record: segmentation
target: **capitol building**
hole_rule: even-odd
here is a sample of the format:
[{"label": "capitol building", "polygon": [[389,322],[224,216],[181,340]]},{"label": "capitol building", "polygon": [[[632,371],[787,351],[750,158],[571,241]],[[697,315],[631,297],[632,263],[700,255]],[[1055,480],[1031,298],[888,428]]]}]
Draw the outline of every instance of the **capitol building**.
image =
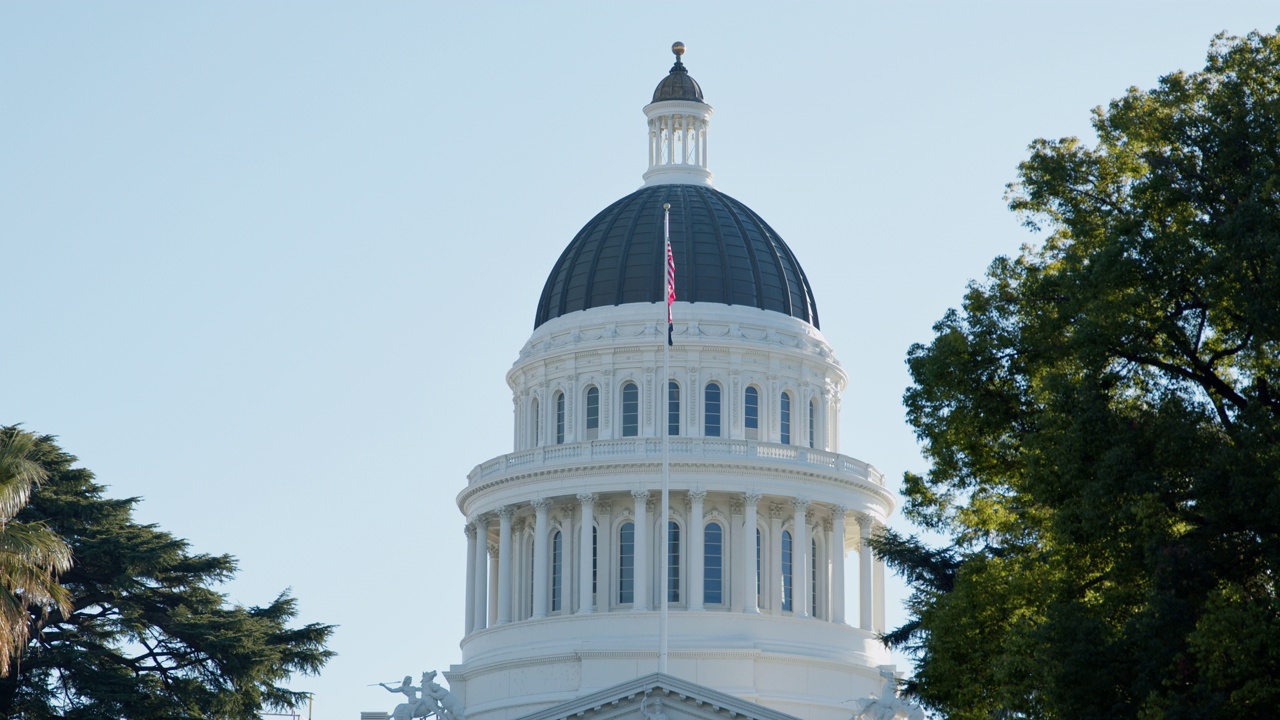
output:
[{"label": "capitol building", "polygon": [[[643,185],[589,219],[552,265],[533,313],[533,330],[506,376],[514,405],[513,452],[480,462],[457,496],[467,538],[465,633],[461,661],[442,674],[468,720],[602,720],[621,717],[851,720],[855,700],[883,693],[890,657],[876,635],[884,629],[884,566],[861,542],[891,514],[896,498],[874,466],[839,452],[841,398],[849,379],[820,329],[819,305],[798,257],[767,222],[744,203],[715,189],[709,163],[711,107],[684,65],[678,43],[675,62],[643,108],[647,131]],[[668,233],[675,270],[673,330],[668,346],[666,279]]]}]

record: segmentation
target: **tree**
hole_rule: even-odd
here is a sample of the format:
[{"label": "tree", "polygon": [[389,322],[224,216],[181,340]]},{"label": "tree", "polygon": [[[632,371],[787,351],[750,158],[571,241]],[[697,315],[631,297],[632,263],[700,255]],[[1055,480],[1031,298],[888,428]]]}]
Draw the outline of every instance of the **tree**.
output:
[{"label": "tree", "polygon": [[926,476],[905,476],[906,516],[949,541],[942,548],[889,532],[872,544],[888,563],[915,581],[908,623],[885,637],[919,658],[911,688],[926,704],[952,718],[1197,717],[1272,717],[1280,702],[1280,234],[1280,38],[1255,32],[1244,38],[1217,36],[1202,72],[1169,74],[1151,91],[1133,90],[1094,113],[1095,147],[1073,138],[1035,141],[1007,198],[1042,243],[993,262],[984,281],[970,286],[960,311],[950,310],[935,326],[931,344],[913,346],[907,358],[913,381],[903,400],[931,466]]},{"label": "tree", "polygon": [[45,718],[129,718],[207,718],[257,720],[259,711],[297,706],[306,697],[283,686],[293,673],[317,673],[333,653],[324,647],[334,627],[313,623],[294,629],[287,625],[297,614],[296,601],[285,592],[263,608],[232,605],[214,586],[232,577],[237,565],[231,556],[192,554],[186,542],[150,525],[140,525],[131,518],[136,498],[109,500],[88,470],[71,467],[76,460],[47,437],[38,438],[31,456],[48,476],[17,517],[28,522],[41,522],[66,539],[73,551],[74,565],[58,577],[71,599],[70,609],[32,618],[36,631],[23,650],[18,672],[0,680],[0,716],[37,720]]},{"label": "tree", "polygon": [[70,567],[70,550],[60,538],[41,523],[14,522],[14,516],[28,503],[32,490],[42,483],[46,475],[42,467],[31,459],[37,440],[29,433],[11,429],[0,434],[0,676],[7,675],[11,669],[13,655],[28,641],[30,629],[29,613],[34,612],[43,618],[52,608],[65,613],[69,608],[69,596],[57,582],[54,576]]}]

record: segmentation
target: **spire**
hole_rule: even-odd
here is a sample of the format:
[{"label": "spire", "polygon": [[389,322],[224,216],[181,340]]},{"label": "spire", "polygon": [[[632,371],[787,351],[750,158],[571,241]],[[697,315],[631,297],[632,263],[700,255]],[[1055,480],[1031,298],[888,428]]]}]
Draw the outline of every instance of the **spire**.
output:
[{"label": "spire", "polygon": [[644,108],[649,128],[649,166],[643,177],[646,185],[665,184],[685,184],[712,185],[712,175],[707,168],[707,125],[713,110],[705,101],[700,86],[689,74],[682,61],[685,50],[685,43],[677,41],[671,46],[675,61],[668,74],[655,89],[651,103]]}]

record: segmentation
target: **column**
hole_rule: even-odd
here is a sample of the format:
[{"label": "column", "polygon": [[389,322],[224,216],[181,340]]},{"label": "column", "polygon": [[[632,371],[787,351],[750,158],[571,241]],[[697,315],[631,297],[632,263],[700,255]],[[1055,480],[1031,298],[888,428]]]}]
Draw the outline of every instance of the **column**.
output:
[{"label": "column", "polygon": [[561,614],[566,615],[573,613],[574,597],[573,592],[574,586],[572,581],[574,574],[572,566],[572,561],[575,544],[572,534],[572,520],[571,516],[563,519],[561,525],[562,558],[561,563]]},{"label": "column", "polygon": [[702,145],[702,162],[704,167],[708,167],[708,151],[709,131],[708,124],[704,119],[702,126],[703,130]]},{"label": "column", "polygon": [[[687,604],[689,611],[704,610],[704,562],[705,556],[703,522],[703,511],[704,501],[707,494],[705,490],[698,489],[689,492],[690,508],[688,525],[689,547],[688,597]],[[724,546],[722,537],[722,559],[721,570],[722,593],[725,593],[724,581],[726,573],[723,564]]]},{"label": "column", "polygon": [[538,498],[531,502],[535,510],[533,575],[532,582],[533,597],[532,610],[532,618],[542,618],[547,616],[549,567],[549,549],[547,533],[548,528],[547,515],[550,501],[544,498]]},{"label": "column", "polygon": [[836,432],[837,405],[840,398],[836,393],[835,388],[828,388],[822,394],[827,401],[822,414],[822,437],[828,451],[835,452],[840,452],[840,433]]},{"label": "column", "polygon": [[488,520],[486,516],[480,515],[473,522],[476,542],[474,548],[473,564],[475,569],[473,598],[474,602],[473,614],[474,620],[473,630],[481,630],[487,626],[488,616],[488,586],[489,566],[488,543]]},{"label": "column", "polygon": [[464,532],[467,542],[466,589],[464,635],[469,635],[475,627],[475,599],[477,566],[476,551],[476,522],[467,522],[464,527]]},{"label": "column", "polygon": [[497,625],[508,624],[511,620],[512,549],[511,524],[513,512],[512,506],[503,506],[499,511],[500,524],[498,554],[498,596]]},{"label": "column", "polygon": [[669,129],[669,139],[670,149],[669,156],[670,164],[674,165],[678,163],[676,154],[677,150],[677,130],[676,115],[672,114],[667,116]]},{"label": "column", "polygon": [[833,510],[833,520],[829,556],[832,562],[831,585],[831,622],[842,625],[845,621],[845,522],[847,511],[846,506],[836,506]]},{"label": "column", "polygon": [[757,532],[757,506],[762,494],[752,492],[744,493],[744,518],[741,545],[742,570],[740,574],[743,580],[744,613],[759,614],[759,600],[757,592],[758,579],[757,550],[756,540]]},{"label": "column", "polygon": [[488,565],[489,580],[488,585],[491,590],[488,594],[488,599],[486,611],[488,618],[488,624],[491,628],[497,624],[498,595],[496,591],[498,584],[498,545],[494,543],[487,543],[486,546],[489,558]]},{"label": "column", "polygon": [[591,613],[593,609],[592,576],[592,532],[594,524],[593,515],[593,507],[597,496],[588,493],[576,495],[581,507],[581,521],[579,545],[580,562],[579,566],[580,593],[578,613],[585,614]]},{"label": "column", "polygon": [[647,509],[648,491],[634,490],[630,493],[634,500],[634,590],[633,611],[648,610],[649,592],[649,580],[655,568],[649,562],[649,550]]},{"label": "column", "polygon": [[696,161],[691,152],[691,143],[690,122],[691,116],[687,115],[682,115],[682,139],[683,143],[682,164],[691,164]]},{"label": "column", "polygon": [[691,163],[701,168],[701,160],[700,139],[699,126],[700,120],[694,116],[689,116],[688,120],[690,129],[691,146],[691,154],[690,152]]},{"label": "column", "polygon": [[809,617],[808,609],[810,593],[809,573],[810,565],[810,545],[807,532],[806,515],[809,500],[801,498],[793,498],[792,502],[794,507],[792,538],[792,587],[793,591],[792,610],[794,617]]},{"label": "column", "polygon": [[873,568],[874,589],[873,594],[873,616],[872,629],[878,633],[883,633],[885,628],[884,605],[884,579],[885,567],[883,561],[878,557],[874,559]]},{"label": "column", "polygon": [[782,563],[781,559],[782,547],[782,506],[773,503],[770,507],[770,556],[768,562],[768,573],[765,579],[765,584],[770,600],[770,610],[772,615],[780,615],[782,606],[782,585],[781,581]]},{"label": "column", "polygon": [[649,168],[653,167],[655,163],[655,121],[650,118],[649,125]]},{"label": "column", "polygon": [[859,588],[860,592],[859,613],[859,628],[869,631],[873,629],[873,587],[872,583],[873,563],[872,553],[867,541],[871,534],[872,522],[867,515],[859,515],[857,520],[859,528]]}]

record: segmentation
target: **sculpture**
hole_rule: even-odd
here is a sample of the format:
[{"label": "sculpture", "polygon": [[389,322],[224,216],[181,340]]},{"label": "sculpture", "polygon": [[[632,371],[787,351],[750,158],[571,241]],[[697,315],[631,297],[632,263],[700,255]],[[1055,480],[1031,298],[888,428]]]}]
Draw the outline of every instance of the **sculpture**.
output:
[{"label": "sculpture", "polygon": [[647,692],[642,699],[641,708],[641,712],[646,720],[668,720],[662,708],[662,702],[661,698],[654,698],[652,706],[655,709],[651,710],[647,704],[650,696]]},{"label": "sculpture", "polygon": [[[386,683],[378,683],[382,687],[391,693],[400,693],[407,696],[409,702],[398,704],[389,717],[393,720],[413,720],[417,718],[424,718],[434,715],[439,715],[438,706],[433,707],[435,701],[429,701],[420,695],[424,688],[411,685],[412,676],[405,676],[401,685],[394,687]],[[427,677],[424,673],[423,687],[427,685],[426,681]]]},{"label": "sculpture", "polygon": [[923,720],[924,716],[923,710],[917,705],[899,698],[896,692],[896,678],[891,670],[880,668],[882,680],[879,695],[855,700],[853,710],[853,720],[895,720],[900,717],[908,720]]},{"label": "sculpture", "polygon": [[436,715],[444,720],[465,720],[465,713],[462,703],[453,693],[434,682],[436,671],[423,674],[422,679],[423,687],[437,707]]}]

